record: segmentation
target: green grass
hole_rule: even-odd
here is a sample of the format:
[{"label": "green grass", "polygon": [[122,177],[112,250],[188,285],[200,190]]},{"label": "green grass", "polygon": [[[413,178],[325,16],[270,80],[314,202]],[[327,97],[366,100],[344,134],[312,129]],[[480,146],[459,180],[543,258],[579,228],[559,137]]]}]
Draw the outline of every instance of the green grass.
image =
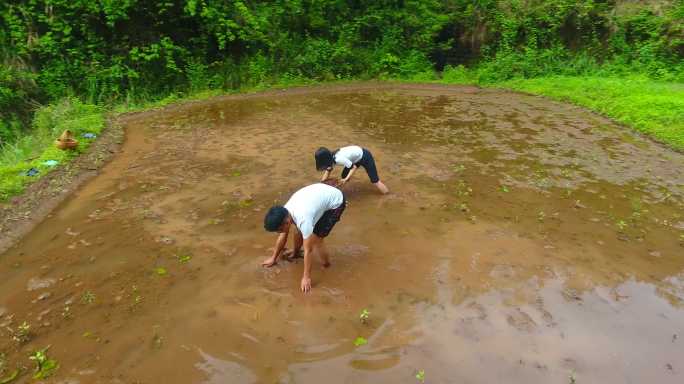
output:
[{"label": "green grass", "polygon": [[[33,121],[32,134],[23,137],[15,143],[4,145],[0,150],[0,201],[6,201],[11,197],[21,193],[27,185],[66,163],[87,149],[92,140],[81,137],[82,133],[89,133],[100,134],[105,124],[104,109],[95,105],[85,104],[76,99],[64,99],[56,103],[42,108],[37,111]],[[74,150],[60,150],[53,146],[54,141],[66,129],[71,130],[79,142],[78,147]],[[32,168],[38,169],[39,174],[35,176],[26,176],[26,172]],[[51,167],[43,163],[49,160],[54,160],[59,162],[58,166]]]},{"label": "green grass", "polygon": [[555,100],[572,103],[590,109],[650,136],[678,150],[684,150],[684,84],[660,82],[643,78],[578,77],[557,76],[528,79],[518,79],[492,84],[491,86],[545,96]]}]

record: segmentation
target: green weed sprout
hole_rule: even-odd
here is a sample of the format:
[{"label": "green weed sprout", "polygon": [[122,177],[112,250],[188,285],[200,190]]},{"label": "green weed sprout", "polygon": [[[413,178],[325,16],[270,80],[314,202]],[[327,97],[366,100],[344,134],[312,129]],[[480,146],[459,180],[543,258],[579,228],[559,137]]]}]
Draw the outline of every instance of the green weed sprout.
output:
[{"label": "green weed sprout", "polygon": [[30,324],[25,321],[23,323],[18,326],[16,331],[13,335],[13,339],[19,343],[24,343],[29,341],[31,336],[31,332],[30,331],[31,327]]},{"label": "green weed sprout", "polygon": [[627,223],[623,220],[619,220],[616,224],[616,225],[620,231],[622,231],[627,227]]},{"label": "green weed sprout", "polygon": [[368,341],[365,338],[361,337],[357,337],[354,342],[354,345],[358,347],[363,345],[367,344]]},{"label": "green weed sprout", "polygon": [[426,382],[425,381],[425,371],[423,370],[421,370],[417,372],[415,377],[422,383]]},{"label": "green weed sprout", "polygon": [[95,301],[96,297],[95,294],[90,291],[86,291],[82,296],[81,298],[81,302],[85,304],[91,304]]},{"label": "green weed sprout", "polygon": [[367,309],[363,309],[359,316],[361,323],[366,324],[368,323],[369,319],[370,313]]},{"label": "green weed sprout", "polygon": [[43,379],[49,377],[59,366],[58,362],[54,359],[50,359],[47,355],[47,351],[51,346],[47,346],[46,348],[37,351],[32,354],[28,359],[35,361],[36,365],[35,372],[33,376],[34,379]]}]

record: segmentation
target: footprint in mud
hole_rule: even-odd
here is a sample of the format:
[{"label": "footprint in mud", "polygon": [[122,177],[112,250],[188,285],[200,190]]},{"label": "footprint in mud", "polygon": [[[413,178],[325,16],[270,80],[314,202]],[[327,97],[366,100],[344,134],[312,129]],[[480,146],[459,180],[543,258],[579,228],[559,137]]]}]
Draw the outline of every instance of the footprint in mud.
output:
[{"label": "footprint in mud", "polygon": [[539,295],[535,301],[535,306],[540,312],[542,316],[542,319],[547,327],[553,327],[557,325],[551,313],[546,310],[545,307],[544,299],[540,296]]},{"label": "footprint in mud", "polygon": [[489,274],[492,277],[496,279],[509,279],[515,277],[515,270],[512,265],[502,264],[496,264],[491,270]]},{"label": "footprint in mud", "polygon": [[335,253],[340,256],[357,258],[365,255],[368,253],[369,247],[361,244],[349,244],[340,246],[335,249]]},{"label": "footprint in mud", "polygon": [[507,322],[516,329],[521,331],[530,332],[536,329],[537,325],[531,317],[526,313],[519,308],[518,307],[515,311],[507,316]]},{"label": "footprint in mud", "polygon": [[461,318],[465,321],[479,320],[481,321],[487,319],[487,314],[485,308],[480,304],[476,302],[472,302],[465,307],[470,312]]}]

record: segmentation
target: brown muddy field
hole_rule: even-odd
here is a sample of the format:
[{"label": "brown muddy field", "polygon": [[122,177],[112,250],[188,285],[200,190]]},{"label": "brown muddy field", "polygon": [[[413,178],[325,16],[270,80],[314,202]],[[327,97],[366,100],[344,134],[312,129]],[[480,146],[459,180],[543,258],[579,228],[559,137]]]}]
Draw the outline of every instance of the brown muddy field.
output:
[{"label": "brown muddy field", "polygon": [[[119,118],[127,133],[122,150],[98,175],[63,203],[40,225],[0,258],[0,346],[4,377],[25,366],[16,382],[32,382],[32,352],[50,345],[48,355],[60,363],[49,383],[416,383],[419,370],[429,383],[684,383],[684,157],[582,109],[526,95],[464,87],[360,84],[218,98]],[[381,197],[360,170],[345,190],[350,205],[327,241],[333,265],[325,270],[315,261],[311,294],[300,293],[301,259],[266,269],[259,266],[277,237],[262,230],[263,214],[275,202],[285,202],[291,193],[318,178],[312,154],[319,145],[336,146],[363,144],[375,154],[381,178],[393,193]],[[363,308],[371,313],[365,325],[358,318]],[[355,347],[357,337],[367,338],[367,344]],[[25,321],[30,331],[19,331]]]}]

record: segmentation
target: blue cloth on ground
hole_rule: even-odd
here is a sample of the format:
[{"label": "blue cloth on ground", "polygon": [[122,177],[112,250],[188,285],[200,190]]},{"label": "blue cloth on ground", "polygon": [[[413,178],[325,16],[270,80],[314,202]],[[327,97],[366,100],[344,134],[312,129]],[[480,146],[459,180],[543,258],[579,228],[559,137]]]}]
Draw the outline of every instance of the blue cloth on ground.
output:
[{"label": "blue cloth on ground", "polygon": [[83,136],[82,137],[86,138],[87,139],[92,139],[96,138],[96,134],[92,133],[85,133],[81,135]]},{"label": "blue cloth on ground", "polygon": [[26,176],[36,176],[39,172],[36,168],[32,168],[28,170],[25,173]]}]

